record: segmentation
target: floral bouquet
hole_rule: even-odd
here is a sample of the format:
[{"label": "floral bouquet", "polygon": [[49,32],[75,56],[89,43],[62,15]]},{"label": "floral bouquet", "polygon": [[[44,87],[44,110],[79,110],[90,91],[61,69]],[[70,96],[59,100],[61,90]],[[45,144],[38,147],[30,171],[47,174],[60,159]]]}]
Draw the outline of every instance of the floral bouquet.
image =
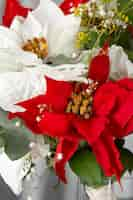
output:
[{"label": "floral bouquet", "polygon": [[48,167],[54,169],[60,181],[67,183],[67,177],[65,174],[65,167],[68,162],[72,170],[80,179],[83,184],[97,188],[108,184],[109,176],[113,182],[116,180],[120,183],[120,179],[125,171],[131,172],[133,169],[133,154],[125,146],[125,137],[133,132],[133,55],[133,1],[129,0],[125,1],[121,0],[65,0],[58,6],[50,0],[40,0],[38,7],[34,9],[24,7],[16,0],[7,0],[3,17],[3,25],[0,26],[0,138],[0,142],[1,148],[11,160],[17,160],[22,167],[18,180],[22,179],[28,175],[33,167],[36,159],[41,157],[46,160]]}]

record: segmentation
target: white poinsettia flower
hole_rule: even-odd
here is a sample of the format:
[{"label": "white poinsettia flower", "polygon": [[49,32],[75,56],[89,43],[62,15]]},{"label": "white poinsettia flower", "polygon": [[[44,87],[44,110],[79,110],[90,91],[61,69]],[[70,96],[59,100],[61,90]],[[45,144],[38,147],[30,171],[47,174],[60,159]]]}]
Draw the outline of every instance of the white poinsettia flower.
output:
[{"label": "white poinsettia flower", "polygon": [[30,98],[36,96],[40,94],[44,94],[46,90],[46,82],[44,77],[45,75],[54,79],[59,80],[74,81],[72,80],[83,81],[87,81],[84,77],[85,72],[86,72],[84,64],[78,63],[80,64],[68,65],[63,65],[59,67],[51,67],[47,65],[41,65],[37,67],[31,68],[26,68],[21,72],[9,72],[0,74],[0,106],[3,110],[15,112],[19,110],[24,110],[14,104],[18,102],[29,99]]},{"label": "white poinsettia flower", "polygon": [[65,16],[61,10],[55,3],[50,0],[40,0],[40,4],[36,9],[29,13],[26,19],[18,16],[14,18],[14,20],[10,27],[11,28],[0,26],[0,72],[13,71],[21,71],[24,66],[35,66],[42,63],[45,58],[51,57],[55,57],[59,55],[64,55],[67,57],[72,56],[72,54],[75,50],[75,42],[74,44],[76,34],[80,26],[80,18],[72,15]]},{"label": "white poinsettia flower", "polygon": [[[0,154],[0,163],[3,163],[0,166],[0,174],[3,179],[5,182],[17,196],[18,195],[22,192],[22,187],[23,179],[29,170],[31,166],[31,164],[30,159],[28,164],[27,162],[27,155],[20,159],[15,161],[11,161],[6,154],[4,152]],[[26,167],[25,165],[26,162]]]}]

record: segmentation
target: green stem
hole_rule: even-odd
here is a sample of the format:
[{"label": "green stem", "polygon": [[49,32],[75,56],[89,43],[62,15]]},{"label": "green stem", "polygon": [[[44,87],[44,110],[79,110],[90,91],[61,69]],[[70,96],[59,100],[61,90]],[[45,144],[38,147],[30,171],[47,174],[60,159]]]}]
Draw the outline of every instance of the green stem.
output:
[{"label": "green stem", "polygon": [[90,54],[89,55],[88,61],[90,62],[91,58],[92,60],[93,55],[93,51],[97,48],[99,47],[99,43],[100,39],[104,33],[106,31],[102,31],[104,32],[101,32],[99,36],[98,36],[96,41],[92,49]]}]

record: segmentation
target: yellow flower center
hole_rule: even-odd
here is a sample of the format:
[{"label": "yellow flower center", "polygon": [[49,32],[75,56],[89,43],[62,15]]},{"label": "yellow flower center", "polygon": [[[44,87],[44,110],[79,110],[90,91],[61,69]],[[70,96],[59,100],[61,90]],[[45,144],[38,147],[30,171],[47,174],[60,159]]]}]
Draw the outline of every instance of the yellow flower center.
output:
[{"label": "yellow flower center", "polygon": [[22,48],[24,51],[28,51],[34,53],[38,56],[38,58],[44,59],[48,54],[48,45],[46,39],[44,37],[36,38],[36,37],[31,40],[28,40],[27,42],[23,44]]}]

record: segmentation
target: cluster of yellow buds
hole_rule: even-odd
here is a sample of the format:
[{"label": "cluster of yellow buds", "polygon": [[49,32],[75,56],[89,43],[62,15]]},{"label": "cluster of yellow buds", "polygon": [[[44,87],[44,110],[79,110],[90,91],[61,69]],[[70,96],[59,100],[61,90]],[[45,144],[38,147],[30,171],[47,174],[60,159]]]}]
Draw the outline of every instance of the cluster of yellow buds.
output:
[{"label": "cluster of yellow buds", "polygon": [[88,119],[92,116],[93,106],[93,99],[94,93],[97,88],[98,83],[96,82],[91,82],[93,83],[89,84],[88,88],[86,90],[82,89],[82,88],[81,84],[76,83],[74,91],[71,97],[70,96],[70,101],[68,103],[67,107],[66,112],[71,113],[77,114],[84,118],[84,119]]},{"label": "cluster of yellow buds", "polygon": [[88,32],[80,31],[79,31],[76,38],[76,41],[75,45],[77,49],[83,49],[85,44],[88,42],[89,42],[90,36],[89,38],[89,33]]},{"label": "cluster of yellow buds", "polygon": [[34,53],[38,56],[38,58],[44,59],[48,54],[48,47],[47,42],[44,37],[38,38],[34,37],[36,38],[31,39],[33,40],[28,40],[22,47],[22,48],[24,51],[28,51]]},{"label": "cluster of yellow buds", "polygon": [[129,21],[129,17],[125,14],[124,14],[121,12],[119,12],[118,15],[123,22],[128,23]]}]

